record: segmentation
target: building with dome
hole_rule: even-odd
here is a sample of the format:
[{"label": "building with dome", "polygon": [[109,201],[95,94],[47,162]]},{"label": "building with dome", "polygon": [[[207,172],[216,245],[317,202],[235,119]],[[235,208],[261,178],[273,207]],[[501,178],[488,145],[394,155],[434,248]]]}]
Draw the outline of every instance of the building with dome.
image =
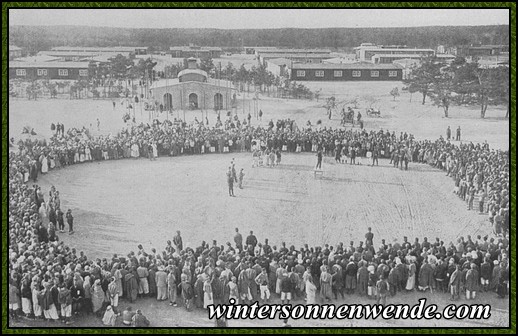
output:
[{"label": "building with dome", "polygon": [[220,110],[231,109],[232,105],[231,102],[234,89],[230,81],[210,78],[206,72],[198,68],[196,58],[188,58],[188,68],[179,72],[178,78],[163,80],[154,83],[150,89],[152,97],[154,100],[163,106],[164,110],[196,110],[200,109],[205,110]]}]

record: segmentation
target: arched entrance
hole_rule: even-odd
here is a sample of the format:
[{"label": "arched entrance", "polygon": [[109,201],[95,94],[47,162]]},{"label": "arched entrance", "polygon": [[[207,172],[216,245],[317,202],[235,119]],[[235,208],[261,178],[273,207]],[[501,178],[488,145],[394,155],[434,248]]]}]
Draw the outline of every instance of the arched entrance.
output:
[{"label": "arched entrance", "polygon": [[190,94],[189,95],[189,108],[192,109],[198,109],[198,97],[196,93],[192,93]]},{"label": "arched entrance", "polygon": [[173,106],[172,103],[172,94],[168,93],[165,93],[163,97],[163,105],[165,110],[171,110]]},{"label": "arched entrance", "polygon": [[222,110],[223,108],[223,98],[222,94],[218,93],[216,93],[214,97],[214,109],[217,110]]}]

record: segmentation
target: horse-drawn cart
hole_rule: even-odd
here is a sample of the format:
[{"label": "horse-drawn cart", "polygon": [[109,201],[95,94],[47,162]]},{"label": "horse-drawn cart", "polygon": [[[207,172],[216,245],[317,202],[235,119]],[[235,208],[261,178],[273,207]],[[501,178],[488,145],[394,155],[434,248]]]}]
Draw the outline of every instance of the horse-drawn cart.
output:
[{"label": "horse-drawn cart", "polygon": [[380,117],[381,115],[381,113],[379,109],[373,108],[372,107],[367,109],[366,108],[366,112],[368,116],[375,116]]}]

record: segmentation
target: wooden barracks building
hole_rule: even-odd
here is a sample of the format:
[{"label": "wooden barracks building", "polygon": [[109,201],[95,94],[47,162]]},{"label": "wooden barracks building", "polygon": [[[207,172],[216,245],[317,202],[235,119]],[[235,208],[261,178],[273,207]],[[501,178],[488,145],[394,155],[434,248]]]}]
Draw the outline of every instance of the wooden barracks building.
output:
[{"label": "wooden barracks building", "polygon": [[9,63],[9,79],[22,79],[29,80],[36,79],[59,80],[73,80],[88,79],[89,73],[89,62],[19,62],[13,61]]},{"label": "wooden barracks building", "polygon": [[296,81],[401,81],[403,77],[403,69],[400,65],[393,64],[351,63],[337,64],[317,64],[311,63],[307,64],[293,63],[289,71],[291,80]]}]

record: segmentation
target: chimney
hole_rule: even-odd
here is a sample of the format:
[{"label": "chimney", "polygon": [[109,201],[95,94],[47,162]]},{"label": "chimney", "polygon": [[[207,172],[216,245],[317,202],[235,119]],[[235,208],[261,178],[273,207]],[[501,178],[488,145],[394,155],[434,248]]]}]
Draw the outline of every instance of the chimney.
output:
[{"label": "chimney", "polygon": [[188,59],[188,69],[197,69],[197,62],[196,58],[194,58],[192,57]]}]

